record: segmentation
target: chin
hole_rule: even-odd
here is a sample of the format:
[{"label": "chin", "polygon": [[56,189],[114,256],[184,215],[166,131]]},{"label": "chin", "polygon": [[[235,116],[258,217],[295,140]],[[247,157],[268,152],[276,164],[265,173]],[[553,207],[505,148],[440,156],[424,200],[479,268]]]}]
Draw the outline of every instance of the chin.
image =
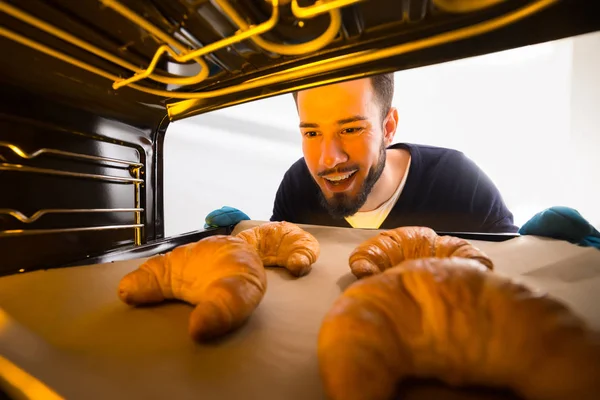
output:
[{"label": "chin", "polygon": [[336,193],[328,197],[322,197],[322,203],[331,215],[336,218],[343,218],[355,214],[359,209],[361,205],[359,199],[355,196],[353,196],[348,193]]},{"label": "chin", "polygon": [[325,192],[325,197],[328,203],[332,205],[335,205],[341,202],[346,203],[353,203],[356,201],[357,197],[355,193],[349,191],[347,192],[341,192],[335,193],[329,192]]}]

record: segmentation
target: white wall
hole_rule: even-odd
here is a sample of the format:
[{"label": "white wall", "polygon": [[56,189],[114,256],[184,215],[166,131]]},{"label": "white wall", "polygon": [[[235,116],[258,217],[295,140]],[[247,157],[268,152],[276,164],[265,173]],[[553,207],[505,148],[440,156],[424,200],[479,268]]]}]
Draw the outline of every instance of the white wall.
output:
[{"label": "white wall", "polygon": [[600,34],[593,34],[580,37],[573,44],[573,56],[571,88],[571,109],[570,142],[567,148],[569,157],[561,164],[567,166],[563,175],[568,171],[570,176],[564,179],[567,183],[563,189],[566,199],[585,216],[591,221],[594,226],[600,229],[600,65]]},{"label": "white wall", "polygon": [[[225,205],[239,208],[255,220],[266,220],[270,218],[276,191],[284,173],[291,164],[302,156],[300,135],[294,127],[298,125],[293,98],[272,98],[175,122],[168,129],[165,139],[164,155],[165,205],[165,235],[171,235],[196,230],[203,227],[206,214]],[[287,111],[290,115],[289,119],[281,118]]]},{"label": "white wall", "polygon": [[[595,207],[600,197],[600,101],[600,33],[463,60],[396,73],[395,106],[399,109],[400,119],[396,140],[450,147],[463,151],[480,165],[498,186],[519,225],[544,208],[555,205],[573,206],[596,226],[600,226],[600,207]],[[237,106],[173,123],[167,131],[165,147],[165,223],[167,236],[202,228],[205,214],[226,204],[242,209],[253,219],[265,220],[270,218],[274,196],[282,176],[289,166],[302,155],[296,110],[291,94]]]},{"label": "white wall", "polygon": [[413,70],[397,74],[397,87],[394,102],[401,114],[397,140],[424,143],[455,148],[465,152],[492,178],[515,215],[516,223],[520,225],[543,207],[564,202],[562,182],[568,175],[555,160],[563,146],[569,141],[570,103],[571,41],[545,43],[537,46]]}]

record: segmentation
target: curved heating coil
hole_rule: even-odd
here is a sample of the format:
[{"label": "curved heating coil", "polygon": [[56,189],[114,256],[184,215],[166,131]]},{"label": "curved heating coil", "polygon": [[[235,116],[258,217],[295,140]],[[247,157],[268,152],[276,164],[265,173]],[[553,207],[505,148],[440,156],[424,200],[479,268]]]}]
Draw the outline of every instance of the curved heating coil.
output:
[{"label": "curved heating coil", "polygon": [[[432,47],[480,35],[509,25],[536,13],[558,2],[560,0],[534,0],[519,9],[480,23],[386,48],[361,51],[323,61],[310,63],[244,82],[238,85],[208,91],[188,92],[154,89],[134,83],[146,77],[164,83],[189,84],[200,82],[208,77],[208,68],[200,56],[239,41],[248,39],[267,50],[283,54],[303,54],[313,52],[327,45],[338,33],[339,8],[362,0],[341,0],[319,1],[312,6],[301,8],[296,0],[292,0],[292,12],[299,18],[309,18],[327,12],[331,16],[330,26],[322,35],[310,42],[292,45],[274,44],[259,36],[270,29],[278,15],[277,7],[281,0],[271,0],[274,12],[269,20],[257,26],[249,26],[225,0],[214,0],[241,30],[235,35],[196,50],[187,49],[177,41],[115,0],[99,0],[105,5],[111,8],[163,41],[164,45],[160,46],[147,69],[141,70],[128,63],[39,20],[16,10],[4,1],[0,0],[0,10],[104,58],[135,71],[135,75],[127,79],[115,75],[0,26],[0,34],[19,43],[113,81],[113,87],[127,87],[158,96],[188,100],[212,98],[311,76],[317,73],[324,73]],[[193,60],[202,66],[200,73],[192,77],[167,77],[152,73],[158,60],[165,52],[178,62]],[[504,0],[432,0],[440,9],[455,12],[467,12],[494,5]],[[169,106],[169,113],[176,113],[191,107],[190,103],[180,102]]]}]

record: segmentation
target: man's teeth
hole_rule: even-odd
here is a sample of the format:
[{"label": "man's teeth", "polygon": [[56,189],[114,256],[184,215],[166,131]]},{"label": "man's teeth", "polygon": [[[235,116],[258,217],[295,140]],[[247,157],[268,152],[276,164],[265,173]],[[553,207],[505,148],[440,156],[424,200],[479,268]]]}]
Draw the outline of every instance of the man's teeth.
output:
[{"label": "man's teeth", "polygon": [[353,171],[349,173],[344,175],[335,176],[335,177],[332,176],[328,177],[324,177],[329,181],[334,182],[338,182],[347,179],[354,174],[355,171]]}]

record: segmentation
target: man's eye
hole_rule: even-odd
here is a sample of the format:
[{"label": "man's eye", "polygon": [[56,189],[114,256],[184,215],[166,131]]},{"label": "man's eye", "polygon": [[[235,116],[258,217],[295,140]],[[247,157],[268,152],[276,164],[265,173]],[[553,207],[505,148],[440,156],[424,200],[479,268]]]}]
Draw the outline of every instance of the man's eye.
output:
[{"label": "man's eye", "polygon": [[317,136],[317,132],[313,131],[307,131],[309,132],[304,132],[304,136],[309,137],[313,137]]},{"label": "man's eye", "polygon": [[347,134],[356,134],[361,132],[363,128],[357,127],[353,128],[346,128],[342,130],[342,133]]}]

